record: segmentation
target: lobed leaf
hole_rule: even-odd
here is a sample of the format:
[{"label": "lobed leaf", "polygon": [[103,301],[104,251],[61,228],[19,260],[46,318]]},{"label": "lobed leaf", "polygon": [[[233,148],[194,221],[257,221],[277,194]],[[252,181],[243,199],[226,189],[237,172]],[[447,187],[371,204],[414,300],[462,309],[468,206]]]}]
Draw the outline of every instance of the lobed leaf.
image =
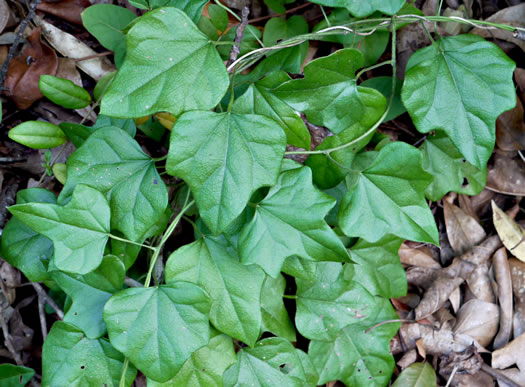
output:
[{"label": "lobed leaf", "polygon": [[315,3],[331,7],[342,7],[346,8],[355,16],[361,18],[368,16],[377,11],[390,15],[397,13],[402,8],[405,3],[405,0],[368,0],[364,1],[346,0],[316,0],[312,3]]},{"label": "lobed leaf", "polygon": [[31,380],[35,373],[33,369],[21,366],[16,366],[12,364],[0,364],[0,384],[4,387],[23,387]]}]

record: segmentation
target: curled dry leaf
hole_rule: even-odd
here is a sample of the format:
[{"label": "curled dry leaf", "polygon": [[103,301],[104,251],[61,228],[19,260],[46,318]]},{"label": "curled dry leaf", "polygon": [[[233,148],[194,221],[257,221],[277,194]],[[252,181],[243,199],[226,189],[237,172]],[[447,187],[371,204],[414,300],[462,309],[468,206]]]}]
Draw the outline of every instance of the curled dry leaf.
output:
[{"label": "curled dry leaf", "polygon": [[453,329],[454,333],[461,333],[469,336],[475,339],[481,346],[487,346],[492,340],[498,331],[499,313],[499,309],[497,305],[474,299],[465,303],[458,311],[456,323]]},{"label": "curled dry leaf", "polygon": [[40,3],[37,7],[38,10],[51,14],[57,17],[78,25],[82,25],[82,20],[80,16],[81,12],[92,4],[89,0],[62,0],[58,1],[45,1]]},{"label": "curled dry leaf", "polygon": [[398,251],[400,258],[401,263],[408,265],[423,267],[434,268],[438,269],[442,267],[429,255],[421,249],[409,247],[406,243],[403,243]]},{"label": "curled dry leaf", "polygon": [[448,380],[453,371],[462,374],[477,374],[480,370],[484,360],[478,355],[475,346],[471,346],[461,353],[453,353],[440,357],[439,373]]},{"label": "curled dry leaf", "polygon": [[494,387],[494,380],[491,376],[486,373],[481,371],[476,374],[472,375],[466,374],[455,374],[454,378],[452,381],[451,386],[456,387]]},{"label": "curled dry leaf", "polygon": [[525,169],[523,166],[523,162],[518,155],[512,156],[507,153],[509,152],[496,152],[494,159],[494,164],[488,168],[487,181],[486,187],[497,192],[510,195],[521,196],[525,196]]},{"label": "curled dry leaf", "polygon": [[[44,34],[51,45],[59,52],[66,57],[75,59],[94,55],[97,53],[72,35],[67,33],[39,18],[35,16],[34,21],[41,27]],[[108,73],[115,71],[115,67],[111,63],[106,57],[97,57],[76,62],[76,65],[93,79],[98,80]]]},{"label": "curled dry leaf", "polygon": [[524,354],[525,342],[525,333],[507,344],[503,347],[497,350],[492,353],[492,368],[503,369],[516,365],[519,369],[519,374],[511,370],[512,376],[506,373],[504,374],[513,380],[525,380],[525,358]]},{"label": "curled dry leaf", "polygon": [[[437,271],[427,274],[427,280],[431,279],[434,275],[434,279],[426,291],[420,303],[415,309],[416,319],[419,320],[437,311],[448,299],[457,287],[467,279],[474,270],[476,266],[482,264],[488,260],[495,250],[501,247],[501,242],[497,236],[492,236],[462,255],[455,258],[450,266]],[[407,279],[410,277],[407,272]]]},{"label": "curled dry leaf", "polygon": [[506,250],[503,248],[498,249],[493,256],[493,268],[497,284],[499,305],[500,305],[500,317],[499,330],[497,336],[495,337],[493,346],[496,349],[503,347],[509,341],[512,328],[513,306],[513,301],[511,275]]},{"label": "curled dry leaf", "polygon": [[38,87],[38,83],[40,76],[44,74],[55,75],[57,70],[58,64],[56,53],[48,46],[42,43],[40,39],[41,34],[39,28],[35,28],[29,37],[20,54],[10,61],[5,84],[8,89],[7,94],[15,103],[19,109],[26,109],[36,101],[43,97]]},{"label": "curled dry leaf", "polygon": [[513,321],[513,336],[517,337],[525,331],[525,263],[510,257],[509,262],[511,277],[512,287],[515,301]]},{"label": "curled dry leaf", "polygon": [[418,355],[416,350],[415,349],[411,349],[411,350],[406,351],[402,357],[397,363],[398,366],[402,368],[406,368],[412,364],[416,362]]},{"label": "curled dry leaf", "polygon": [[[525,27],[525,3],[517,5],[511,7],[507,7],[495,13],[486,20],[490,22],[499,23],[516,27]],[[515,38],[511,32],[498,29],[490,30],[478,28],[475,28],[470,32],[489,39],[498,39],[513,43],[520,47],[525,52],[525,41]]]},{"label": "curled dry leaf", "polygon": [[479,223],[473,218],[468,215],[458,207],[445,200],[443,201],[444,209],[444,215],[449,242],[456,255],[460,255],[469,250],[471,247],[476,245],[486,238],[486,233]]},{"label": "curled dry leaf", "polygon": [[503,113],[497,118],[496,125],[496,143],[499,148],[505,151],[516,151],[521,149],[525,149],[525,133],[524,110],[522,103],[518,96],[516,105],[513,109]]},{"label": "curled dry leaf", "polygon": [[520,260],[525,261],[525,231],[522,226],[517,223],[497,206],[494,201],[492,201],[493,217],[493,222],[497,232],[501,240],[510,253]]}]

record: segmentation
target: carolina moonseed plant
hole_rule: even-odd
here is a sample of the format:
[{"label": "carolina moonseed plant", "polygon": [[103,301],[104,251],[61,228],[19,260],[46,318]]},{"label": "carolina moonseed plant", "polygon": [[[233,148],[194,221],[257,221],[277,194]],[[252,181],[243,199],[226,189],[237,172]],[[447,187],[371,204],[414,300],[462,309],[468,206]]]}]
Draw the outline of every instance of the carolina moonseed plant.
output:
[{"label": "carolina moonseed plant", "polygon": [[[67,108],[101,107],[96,123],[91,126],[65,122],[58,126],[41,122],[26,122],[9,131],[10,138],[33,148],[52,148],[71,140],[76,148],[63,167],[52,170],[65,182],[59,196],[38,187],[20,191],[1,239],[3,257],[32,280],[67,294],[64,319],[54,323],[43,347],[43,386],[130,386],[140,370],[147,378],[149,386],[314,386],[338,379],[349,386],[387,386],[395,364],[388,345],[400,324],[381,322],[398,318],[388,299],[406,294],[406,279],[397,252],[404,239],[438,245],[438,231],[426,200],[437,201],[449,191],[478,194],[486,183],[486,166],[495,144],[495,117],[516,105],[512,76],[515,65],[497,46],[476,35],[441,36],[427,32],[431,44],[411,55],[403,82],[396,77],[396,31],[407,24],[449,22],[513,31],[513,27],[460,18],[428,17],[403,0],[317,0],[313,2],[333,9],[323,22],[311,28],[302,16],[274,17],[265,24],[264,33],[248,24],[239,47],[241,54],[226,63],[236,36],[236,28],[228,29],[228,9],[219,3],[209,5],[208,16],[200,16],[207,0],[130,0],[131,5],[148,10],[141,18],[124,8],[107,4],[93,5],[82,14],[84,25],[104,47],[114,51],[118,71],[101,79],[94,91],[96,103],[85,90],[64,79],[44,75],[39,82],[44,96]],[[407,111],[418,132],[429,134],[418,148],[377,133],[379,125]],[[171,252],[165,244],[183,218],[194,227],[195,240]],[[159,142],[169,139],[167,156],[154,159],[134,139],[137,129]],[[341,49],[303,65],[311,40],[339,42]],[[327,128],[332,134],[313,150],[307,123]],[[391,66],[392,76],[360,80],[362,74],[380,66]],[[164,172],[181,181],[168,190]],[[299,154],[308,156],[304,165],[285,157]],[[269,0],[268,5],[281,13],[282,2]],[[148,270],[137,274],[146,261]],[[168,121],[169,132],[159,123]]]}]

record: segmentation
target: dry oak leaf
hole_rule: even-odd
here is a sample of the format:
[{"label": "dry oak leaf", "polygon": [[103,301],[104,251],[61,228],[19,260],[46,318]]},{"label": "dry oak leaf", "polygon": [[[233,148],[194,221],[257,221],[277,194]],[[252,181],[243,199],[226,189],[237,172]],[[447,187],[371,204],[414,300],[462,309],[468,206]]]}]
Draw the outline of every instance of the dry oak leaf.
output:
[{"label": "dry oak leaf", "polygon": [[489,303],[476,299],[472,299],[464,304],[458,311],[456,323],[453,329],[454,333],[461,333],[469,336],[476,340],[481,346],[488,346],[498,331],[499,315],[499,307],[495,304]]},{"label": "dry oak leaf", "polygon": [[512,329],[513,305],[513,299],[511,278],[511,274],[506,251],[504,247],[498,249],[493,256],[493,269],[497,285],[497,291],[500,310],[500,321],[498,335],[495,337],[493,347],[496,349],[500,348],[507,344],[510,338]]},{"label": "dry oak leaf", "polygon": [[494,164],[488,168],[486,188],[503,194],[521,196],[525,196],[525,168],[521,159],[515,152],[500,152],[496,152],[494,159]]},{"label": "dry oak leaf", "polygon": [[504,346],[504,347],[497,350],[492,353],[492,368],[505,369],[515,364],[519,369],[519,373],[513,372],[516,375],[512,375],[505,372],[506,376],[514,380],[525,380],[525,333],[524,333]]},{"label": "dry oak leaf", "polygon": [[55,51],[41,42],[41,38],[40,28],[36,28],[29,36],[20,54],[11,60],[9,64],[5,85],[9,89],[6,93],[15,103],[19,109],[26,109],[43,96],[39,89],[38,84],[41,75],[46,74],[55,75],[58,67],[58,60]]},{"label": "dry oak leaf", "polygon": [[492,201],[493,217],[493,222],[497,232],[501,240],[510,253],[520,260],[525,262],[525,229],[517,223],[497,206],[494,201]]},{"label": "dry oak leaf", "polygon": [[448,239],[453,250],[456,255],[460,255],[479,243],[486,238],[486,234],[483,228],[475,219],[468,215],[458,207],[445,200],[443,201],[444,209],[444,215]]},{"label": "dry oak leaf", "polygon": [[518,96],[516,99],[516,105],[513,109],[503,113],[496,119],[496,142],[499,149],[506,151],[517,151],[521,149],[525,149],[525,132],[524,111],[523,104]]},{"label": "dry oak leaf", "polygon": [[41,2],[37,7],[37,10],[45,12],[75,24],[79,25],[83,25],[82,20],[80,15],[83,10],[93,4],[88,0],[64,0],[58,1],[50,0]]}]

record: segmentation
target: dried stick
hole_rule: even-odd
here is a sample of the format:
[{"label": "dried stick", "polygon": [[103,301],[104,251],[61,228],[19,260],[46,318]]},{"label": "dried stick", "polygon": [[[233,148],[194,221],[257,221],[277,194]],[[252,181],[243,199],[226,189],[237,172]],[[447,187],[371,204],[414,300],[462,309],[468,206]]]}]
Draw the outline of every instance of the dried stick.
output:
[{"label": "dried stick", "polygon": [[9,352],[17,364],[18,365],[23,365],[23,363],[20,357],[20,356],[15,350],[11,340],[11,336],[9,332],[7,324],[3,316],[0,316],[1,323],[3,335],[5,340],[5,344]]},{"label": "dried stick", "polygon": [[234,41],[226,67],[232,64],[237,58],[240,53],[240,48],[244,33],[246,27],[248,23],[249,8],[245,6],[242,10],[241,15],[242,19],[236,31],[236,35]]},{"label": "dried stick", "polygon": [[19,29],[16,35],[12,45],[4,62],[0,70],[0,92],[7,89],[4,86],[5,79],[7,74],[8,68],[10,62],[13,58],[17,49],[23,34],[30,20],[34,17],[36,8],[40,2],[40,0],[33,0],[30,5],[28,14],[20,24]]},{"label": "dried stick", "polygon": [[32,285],[37,293],[40,300],[41,297],[43,301],[52,307],[55,311],[59,319],[63,320],[64,316],[63,312],[53,299],[47,294],[40,284],[36,283],[32,283]]},{"label": "dried stick", "polygon": [[38,307],[41,330],[43,340],[45,340],[47,336],[48,331],[47,330],[47,323],[45,315],[44,305],[45,301],[44,300],[39,293],[38,300]]},{"label": "dried stick", "polygon": [[519,385],[502,373],[496,370],[484,363],[481,365],[481,369],[488,374],[499,381],[503,382],[510,387],[520,387],[520,385]]}]

